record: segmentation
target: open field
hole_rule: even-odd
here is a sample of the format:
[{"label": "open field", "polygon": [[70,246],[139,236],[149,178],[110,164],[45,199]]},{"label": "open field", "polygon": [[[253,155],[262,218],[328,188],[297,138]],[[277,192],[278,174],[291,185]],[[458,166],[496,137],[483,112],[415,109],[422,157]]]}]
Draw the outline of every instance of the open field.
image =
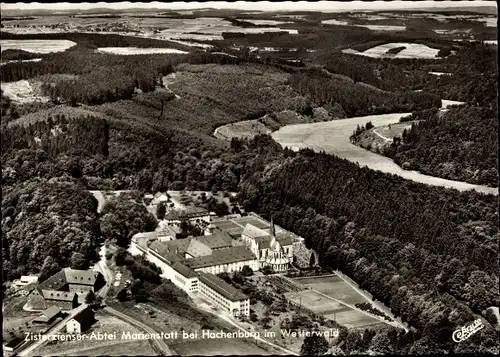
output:
[{"label": "open field", "polygon": [[42,53],[61,52],[66,50],[71,47],[72,47],[77,43],[68,40],[0,40],[1,51],[4,51],[8,49],[16,49],[23,50],[28,52],[37,53]]},{"label": "open field", "polygon": [[267,355],[270,353],[254,344],[237,339],[202,339],[195,341],[183,342],[172,346],[177,353],[184,356],[200,355],[201,354],[206,356],[223,355]]},{"label": "open field", "polygon": [[333,320],[340,324],[349,328],[356,328],[370,325],[381,324],[380,320],[373,318],[366,314],[348,307],[314,290],[304,290],[299,292],[287,293],[285,295],[289,300],[323,316],[328,319]]},{"label": "open field", "polygon": [[256,120],[251,120],[233,123],[222,126],[216,129],[214,133],[215,137],[226,140],[234,138],[251,138],[259,134],[270,134],[272,130],[262,123],[255,119]]},{"label": "open field", "polygon": [[128,340],[126,341],[115,341],[115,343],[88,349],[80,350],[79,349],[66,352],[58,353],[55,355],[74,356],[79,356],[83,355],[88,356],[156,356],[158,355],[151,347],[147,340]]},{"label": "open field", "polygon": [[337,276],[328,276],[324,277],[300,278],[292,279],[307,287],[318,291],[333,298],[349,304],[354,305],[357,303],[363,303],[368,301],[365,298],[357,292],[341,278]]},{"label": "open field", "polygon": [[402,113],[398,114],[387,114],[361,117],[325,122],[306,124],[287,125],[272,133],[272,137],[283,147],[288,147],[296,151],[305,148],[309,148],[317,152],[322,151],[359,164],[361,167],[366,166],[374,170],[397,175],[406,179],[431,185],[457,189],[461,191],[474,190],[484,193],[498,195],[498,189],[490,187],[443,179],[422,174],[416,171],[410,171],[404,170],[391,159],[374,153],[352,144],[349,139],[358,125],[366,125],[370,120],[375,127],[398,123],[401,117],[410,115],[410,113]]},{"label": "open field", "polygon": [[[118,340],[88,340],[88,339],[69,341],[59,341],[49,342],[37,350],[37,354],[44,355],[61,355],[61,351],[74,351],[78,351],[103,347],[105,347],[120,340],[123,332],[139,333],[141,331],[116,317],[97,312],[95,317],[97,321],[91,326],[89,330],[83,333],[89,335],[93,333],[113,334],[116,333]],[[86,352],[85,355],[91,355]]]},{"label": "open field", "polygon": [[292,23],[289,21],[285,21],[269,20],[251,19],[236,19],[239,21],[245,21],[251,23],[255,25],[278,25],[288,23]]},{"label": "open field", "polygon": [[[361,52],[350,49],[342,51],[345,53],[347,53],[365,56],[375,58],[402,58],[429,59],[436,59],[439,49],[431,48],[425,45],[412,43],[389,43],[374,47],[365,51]],[[387,51],[399,47],[407,47],[396,54],[387,53]]]},{"label": "open field", "polygon": [[185,54],[189,52],[170,48],[148,48],[126,47],[105,47],[103,48],[98,48],[98,51],[107,53],[123,55],[139,55],[156,53],[167,54],[171,53],[178,54]]},{"label": "open field", "polygon": [[36,95],[30,83],[26,80],[20,80],[20,81],[5,83],[1,83],[1,88],[5,96],[9,97],[11,101],[19,103],[26,103],[38,101],[39,102],[46,102],[50,99],[48,97],[40,96]]}]

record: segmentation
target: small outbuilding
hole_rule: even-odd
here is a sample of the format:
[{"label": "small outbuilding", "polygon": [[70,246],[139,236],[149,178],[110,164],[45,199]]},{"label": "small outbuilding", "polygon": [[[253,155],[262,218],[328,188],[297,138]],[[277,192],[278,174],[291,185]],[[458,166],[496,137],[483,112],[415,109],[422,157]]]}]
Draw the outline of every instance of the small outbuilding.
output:
[{"label": "small outbuilding", "polygon": [[33,320],[33,323],[38,323],[49,324],[54,321],[57,317],[61,316],[61,309],[57,306],[51,306],[42,312],[42,314]]}]

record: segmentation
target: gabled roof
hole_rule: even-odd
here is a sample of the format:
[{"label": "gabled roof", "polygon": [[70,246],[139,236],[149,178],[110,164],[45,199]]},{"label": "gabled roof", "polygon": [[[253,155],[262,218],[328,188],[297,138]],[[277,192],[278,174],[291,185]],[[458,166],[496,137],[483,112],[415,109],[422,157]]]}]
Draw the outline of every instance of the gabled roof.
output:
[{"label": "gabled roof", "polygon": [[69,268],[65,268],[64,270],[66,277],[67,282],[71,284],[88,285],[95,285],[97,279],[101,273],[97,271],[89,270],[77,270]]},{"label": "gabled roof", "polygon": [[211,255],[212,253],[212,249],[206,245],[202,243],[195,238],[194,238],[190,240],[190,244],[186,250],[186,254],[187,253],[194,257],[204,256]]},{"label": "gabled roof", "polygon": [[255,255],[245,246],[238,246],[214,250],[212,254],[207,256],[203,256],[187,259],[186,258],[185,265],[186,265],[193,269],[216,265],[220,265],[227,264],[244,261],[252,260],[256,259]]},{"label": "gabled roof", "polygon": [[94,320],[94,312],[88,307],[84,309],[79,313],[73,317],[73,320],[75,320],[80,323],[84,323],[93,322]]},{"label": "gabled roof", "polygon": [[199,273],[199,280],[203,283],[219,293],[225,297],[232,301],[236,301],[248,299],[246,295],[236,288],[230,285],[221,279],[216,276],[212,274],[204,273]]},{"label": "gabled roof", "polygon": [[255,242],[259,245],[260,249],[263,249],[270,248],[271,244],[271,237],[269,236],[261,236],[263,237],[258,237],[254,238]]},{"label": "gabled roof", "polygon": [[157,233],[157,237],[164,236],[170,236],[175,237],[179,234],[181,233],[180,228],[179,228],[175,226],[165,226],[161,228],[155,233]]},{"label": "gabled roof", "polygon": [[249,223],[247,223],[242,233],[242,235],[244,235],[252,239],[259,237],[262,237],[269,236],[269,232],[268,232],[253,225]]},{"label": "gabled roof", "polygon": [[217,249],[227,247],[232,247],[232,237],[228,234],[219,230],[216,230],[213,235],[206,235],[193,238],[200,242],[213,249]]},{"label": "gabled roof", "polygon": [[41,283],[40,285],[39,283],[39,288],[48,290],[59,290],[65,286],[66,286],[68,282],[67,283],[66,275],[64,271],[65,270],[61,270]]},{"label": "gabled roof", "polygon": [[166,256],[170,253],[179,254],[183,255],[186,251],[190,243],[192,238],[187,238],[183,239],[180,239],[169,241],[162,242],[156,241],[151,244],[149,248],[155,251],[162,256]]},{"label": "gabled roof", "polygon": [[43,297],[46,299],[61,301],[65,301],[70,302],[74,300],[77,293],[73,292],[69,292],[53,290],[47,290],[43,289],[42,292]]},{"label": "gabled roof", "polygon": [[170,266],[176,271],[182,275],[186,278],[193,278],[198,276],[198,274],[191,269],[185,265],[179,262],[176,262]]},{"label": "gabled roof", "polygon": [[61,309],[59,307],[55,306],[52,306],[42,312],[42,315],[38,316],[34,321],[41,322],[47,322],[49,321],[56,316],[61,312]]}]

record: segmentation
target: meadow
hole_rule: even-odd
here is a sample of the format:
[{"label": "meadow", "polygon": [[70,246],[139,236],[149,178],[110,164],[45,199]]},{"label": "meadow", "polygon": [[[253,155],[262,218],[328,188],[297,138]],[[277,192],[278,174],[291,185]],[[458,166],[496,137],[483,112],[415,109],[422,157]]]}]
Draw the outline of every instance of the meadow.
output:
[{"label": "meadow", "polygon": [[[365,56],[375,58],[398,58],[413,59],[435,59],[440,49],[435,49],[422,44],[408,43],[388,43],[371,48],[362,52],[357,51],[352,49],[345,50],[342,52],[353,54]],[[388,53],[389,50],[394,49],[400,47],[406,47],[396,54],[392,54]]]},{"label": "meadow", "polygon": [[243,355],[267,355],[270,353],[254,344],[238,339],[201,339],[196,341],[183,342],[172,346],[177,353],[183,356],[187,356],[200,355],[200,351],[204,356],[211,356],[222,355],[226,356]]},{"label": "meadow", "polygon": [[76,43],[72,41],[66,40],[0,40],[0,45],[2,52],[6,50],[13,49],[22,50],[33,53],[43,53],[62,52],[76,45]]}]

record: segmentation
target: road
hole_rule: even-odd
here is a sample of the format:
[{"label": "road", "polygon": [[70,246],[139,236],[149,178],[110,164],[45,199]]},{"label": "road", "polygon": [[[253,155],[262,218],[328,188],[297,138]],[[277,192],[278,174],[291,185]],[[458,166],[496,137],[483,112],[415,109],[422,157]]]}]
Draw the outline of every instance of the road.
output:
[{"label": "road", "polygon": [[[108,306],[103,309],[111,314],[128,323],[138,328],[146,333],[153,334],[157,334],[158,332],[141,322],[127,315]],[[170,349],[163,339],[150,339],[151,343],[156,346],[156,350],[162,351],[162,355],[168,356],[173,355],[172,351]]]},{"label": "road", "polygon": [[49,336],[55,336],[65,327],[67,322],[72,318],[83,310],[89,305],[83,304],[70,311],[67,317],[66,317],[61,321],[49,330],[49,331],[43,335],[48,337],[47,339],[41,340],[36,341],[20,352],[18,350],[18,356],[27,356],[31,354],[35,349],[39,348],[43,345],[48,341]]},{"label": "road", "polygon": [[92,269],[102,273],[107,284],[96,293],[104,299],[108,292],[114,281],[114,275],[108,266],[106,260],[106,247],[107,246],[103,245],[99,252],[100,259]]}]

